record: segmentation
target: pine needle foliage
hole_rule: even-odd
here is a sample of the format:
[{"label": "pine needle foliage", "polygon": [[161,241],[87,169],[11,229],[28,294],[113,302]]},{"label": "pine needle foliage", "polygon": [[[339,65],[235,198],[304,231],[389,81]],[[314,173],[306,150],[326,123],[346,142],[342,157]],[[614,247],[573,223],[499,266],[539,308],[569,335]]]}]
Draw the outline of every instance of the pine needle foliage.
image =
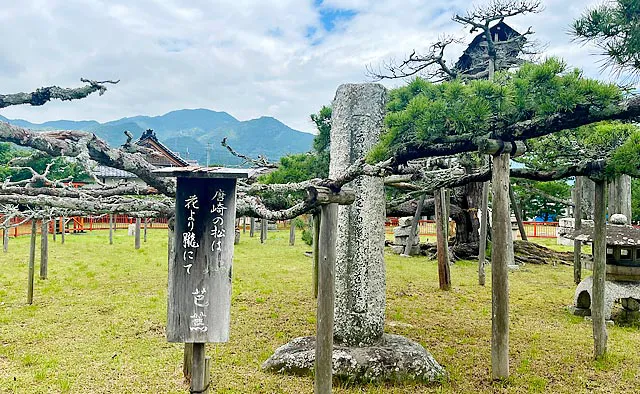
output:
[{"label": "pine needle foliage", "polygon": [[393,156],[397,150],[408,145],[445,143],[489,137],[503,132],[509,126],[522,121],[564,112],[569,112],[581,105],[589,105],[595,110],[603,110],[622,99],[623,91],[617,86],[585,78],[579,69],[568,69],[566,63],[557,58],[550,58],[539,64],[526,64],[516,71],[508,71],[497,73],[494,81],[480,80],[465,82],[457,80],[435,84],[419,78],[414,79],[408,85],[391,90],[386,121],[387,129],[380,142],[369,154],[369,161],[374,162]]}]

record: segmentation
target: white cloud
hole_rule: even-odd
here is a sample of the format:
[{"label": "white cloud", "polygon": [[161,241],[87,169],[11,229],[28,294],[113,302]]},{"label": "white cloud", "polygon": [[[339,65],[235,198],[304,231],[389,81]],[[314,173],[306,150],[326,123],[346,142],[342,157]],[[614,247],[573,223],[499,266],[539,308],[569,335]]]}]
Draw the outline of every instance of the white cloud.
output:
[{"label": "white cloud", "polygon": [[[308,115],[331,101],[338,84],[366,81],[365,66],[378,64],[393,57],[400,58],[413,49],[422,50],[444,33],[462,36],[469,33],[449,19],[454,12],[463,12],[470,3],[460,0],[405,0],[400,7],[397,1],[324,0],[321,7],[334,7],[358,11],[353,19],[338,21],[334,32],[323,31],[319,10],[312,1],[288,0],[198,0],[186,2],[175,0],[6,0],[0,12],[4,35],[0,45],[0,84],[3,93],[31,90],[43,85],[78,86],[80,77],[123,80],[101,97],[93,96],[81,101],[48,104],[42,107],[13,107],[2,110],[1,115],[39,121],[64,118],[107,120],[140,114],[157,115],[176,109],[201,107],[225,111],[243,120],[269,114],[299,130],[314,131]],[[584,68],[587,75],[598,76],[599,69],[593,49],[573,43],[567,33],[570,23],[589,5],[596,2],[573,2],[549,0],[543,13],[515,18],[511,23],[521,31],[532,25],[539,40],[548,44],[547,53],[564,57],[569,64]],[[451,63],[457,59],[464,46],[456,46],[448,56]],[[307,37],[310,27],[316,27],[316,32],[311,39]],[[387,82],[392,87],[403,82]]]}]

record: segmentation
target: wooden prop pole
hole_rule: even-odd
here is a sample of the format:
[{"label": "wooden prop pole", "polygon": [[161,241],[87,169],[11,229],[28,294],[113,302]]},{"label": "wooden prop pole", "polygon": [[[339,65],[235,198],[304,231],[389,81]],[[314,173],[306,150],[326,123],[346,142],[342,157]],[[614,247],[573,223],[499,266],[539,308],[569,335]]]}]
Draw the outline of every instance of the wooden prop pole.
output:
[{"label": "wooden prop pole", "polygon": [[141,220],[140,218],[136,218],[135,223],[134,237],[135,239],[134,243],[135,245],[135,249],[140,249],[140,244],[141,246],[140,240]]},{"label": "wooden prop pole", "polygon": [[492,379],[505,379],[509,377],[509,302],[508,265],[513,263],[508,259],[510,258],[509,247],[512,242],[508,189],[509,191],[509,179],[510,157],[507,153],[493,157],[492,188],[493,192],[492,207],[492,226],[493,231],[492,254],[492,339],[491,344],[492,366]]},{"label": "wooden prop pole", "polygon": [[605,200],[606,192],[606,183],[603,181],[595,181],[594,217],[593,259],[592,305],[591,312],[592,312],[594,347],[594,355],[596,359],[602,358],[606,354],[607,348],[607,333],[604,312],[606,264],[606,226],[605,222],[606,210]]},{"label": "wooden prop pole", "polygon": [[333,203],[321,206],[320,235],[320,256],[318,270],[317,332],[317,340],[315,353],[316,357],[314,389],[314,394],[324,394],[331,393],[332,383],[332,365],[335,283],[336,244],[338,204]]},{"label": "wooden prop pole", "polygon": [[439,286],[441,290],[450,290],[451,284],[450,270],[449,265],[450,261],[448,245],[448,217],[447,215],[445,189],[441,188],[434,192],[435,203],[436,223],[437,247],[438,270],[439,278]]},{"label": "wooden prop pole", "polygon": [[[581,229],[582,215],[582,188],[583,178],[577,175],[574,187],[575,206],[574,209],[574,229],[577,230]],[[582,244],[580,240],[574,239],[574,282],[577,286],[581,281],[582,270],[581,251]]]},{"label": "wooden prop pole", "polygon": [[312,284],[312,291],[314,298],[318,298],[318,275],[319,253],[319,239],[321,219],[321,215],[317,214],[313,214],[313,251]]},{"label": "wooden prop pole", "polygon": [[487,238],[488,220],[488,203],[489,181],[483,182],[482,189],[481,211],[480,230],[479,248],[478,267],[478,281],[479,285],[484,286],[486,277],[485,272]]},{"label": "wooden prop pole", "polygon": [[522,240],[527,241],[528,240],[524,226],[520,208],[517,202],[515,194],[511,185],[509,185],[509,196],[512,208],[514,212],[516,219],[520,235]]},{"label": "wooden prop pole", "polygon": [[46,219],[42,219],[41,226],[41,241],[40,272],[40,279],[47,279],[48,267],[48,223]]},{"label": "wooden prop pole", "polygon": [[32,305],[33,301],[34,281],[35,256],[36,242],[37,229],[36,224],[37,220],[34,218],[30,221],[32,222],[30,244],[30,250],[28,268],[28,286],[27,303]]},{"label": "wooden prop pole", "polygon": [[414,214],[413,220],[411,224],[411,227],[403,253],[406,257],[411,255],[411,250],[415,240],[415,237],[420,237],[416,234],[418,227],[418,223],[420,219],[422,212],[426,195],[427,194],[422,194],[418,202],[416,210]]}]

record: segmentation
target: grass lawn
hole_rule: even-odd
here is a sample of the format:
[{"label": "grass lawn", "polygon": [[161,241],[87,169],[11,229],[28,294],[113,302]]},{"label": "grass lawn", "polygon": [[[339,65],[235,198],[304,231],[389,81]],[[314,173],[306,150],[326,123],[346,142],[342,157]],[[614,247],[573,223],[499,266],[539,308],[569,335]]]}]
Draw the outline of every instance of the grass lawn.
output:
[{"label": "grass lawn", "polygon": [[[165,337],[167,263],[165,230],[151,230],[148,241],[137,252],[125,231],[117,231],[114,245],[108,245],[107,232],[67,236],[66,245],[50,242],[49,280],[36,279],[34,305],[26,305],[28,236],[10,240],[9,254],[0,254],[0,393],[184,393],[189,391],[182,377],[182,344],[167,344]],[[591,325],[565,310],[573,298],[572,268],[567,266],[526,266],[510,275],[511,317],[510,362],[512,377],[505,383],[490,382],[491,288],[477,286],[476,262],[459,262],[451,268],[452,291],[439,291],[436,264],[423,258],[401,258],[387,253],[387,332],[404,335],[423,344],[450,373],[450,379],[440,387],[410,384],[350,386],[336,382],[335,393],[411,393],[542,392],[563,393],[640,391],[640,329],[631,327],[609,328],[609,356],[605,361],[592,362]],[[270,232],[267,244],[261,245],[258,237],[250,238],[245,233],[236,249],[234,261],[231,342],[207,346],[207,352],[212,358],[212,381],[217,393],[312,393],[312,378],[263,374],[259,365],[279,346],[297,336],[312,335],[315,329],[315,307],[311,292],[311,260],[303,255],[306,245],[288,246],[288,231]]]}]

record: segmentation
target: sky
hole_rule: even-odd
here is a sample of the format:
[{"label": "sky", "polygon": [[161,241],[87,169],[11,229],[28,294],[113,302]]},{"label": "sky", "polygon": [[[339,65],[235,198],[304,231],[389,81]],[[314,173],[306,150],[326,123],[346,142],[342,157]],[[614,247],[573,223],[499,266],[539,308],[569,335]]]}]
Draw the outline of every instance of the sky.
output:
[{"label": "sky", "polygon": [[[401,59],[413,50],[425,52],[429,45],[446,33],[471,42],[469,31],[450,20],[455,13],[464,13],[471,3],[456,0],[188,0],[3,0],[0,15],[4,38],[0,42],[0,94],[30,91],[42,86],[56,85],[66,87],[81,86],[80,78],[121,81],[102,96],[95,94],[84,100],[69,102],[53,102],[41,107],[19,106],[2,109],[0,115],[37,122],[60,119],[106,121],[134,115],[158,115],[182,108],[205,108],[226,112],[241,120],[271,115],[298,131],[315,132],[308,115],[330,104],[339,84],[369,82],[365,66],[375,67],[391,59]],[[586,0],[542,0],[545,8],[541,13],[511,18],[506,22],[520,32],[532,27],[534,37],[544,48],[543,56],[561,56],[569,65],[581,68],[587,76],[609,81],[616,77],[601,69],[601,57],[595,47],[573,42],[568,32],[570,23],[598,1]],[[454,64],[465,48],[463,44],[450,47],[445,56]],[[384,82],[390,88],[407,83],[400,80]]]}]

